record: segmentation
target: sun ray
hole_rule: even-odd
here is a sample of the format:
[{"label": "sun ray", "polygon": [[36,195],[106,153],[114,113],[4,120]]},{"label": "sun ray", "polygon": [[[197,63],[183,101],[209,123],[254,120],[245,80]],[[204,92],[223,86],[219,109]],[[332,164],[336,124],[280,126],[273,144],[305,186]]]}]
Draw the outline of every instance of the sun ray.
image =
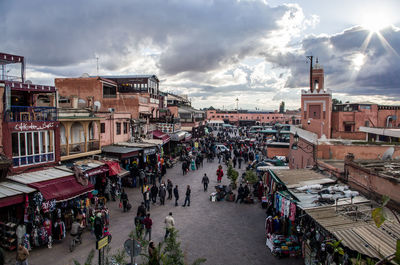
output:
[{"label": "sun ray", "polygon": [[398,58],[399,56],[399,54],[397,52],[390,44],[380,32],[376,32],[377,35],[383,46],[387,51],[391,52],[397,56]]}]

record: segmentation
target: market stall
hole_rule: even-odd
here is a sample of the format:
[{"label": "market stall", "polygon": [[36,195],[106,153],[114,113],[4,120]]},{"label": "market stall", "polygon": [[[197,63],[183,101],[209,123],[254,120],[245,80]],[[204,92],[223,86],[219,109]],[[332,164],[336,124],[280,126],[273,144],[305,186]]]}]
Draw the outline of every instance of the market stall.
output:
[{"label": "market stall", "polygon": [[50,247],[55,242],[63,240],[73,221],[80,216],[84,225],[88,224],[91,216],[97,208],[106,209],[104,203],[98,200],[98,198],[92,194],[94,187],[88,180],[80,179],[75,176],[71,170],[56,168],[51,168],[43,170],[10,176],[7,178],[34,189],[36,191],[25,197],[23,212],[23,216],[17,220],[17,226],[16,230],[17,237],[25,244],[28,249],[35,247],[46,246]]}]

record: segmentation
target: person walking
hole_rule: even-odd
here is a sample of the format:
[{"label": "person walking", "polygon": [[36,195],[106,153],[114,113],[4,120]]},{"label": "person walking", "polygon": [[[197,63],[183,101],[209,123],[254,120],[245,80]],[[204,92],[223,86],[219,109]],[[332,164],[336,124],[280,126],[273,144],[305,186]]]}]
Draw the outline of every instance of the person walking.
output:
[{"label": "person walking", "polygon": [[144,238],[145,240],[148,233],[149,237],[149,241],[151,241],[151,236],[152,226],[153,222],[152,224],[152,219],[150,217],[150,213],[147,213],[147,214],[143,221],[145,228],[145,234]]},{"label": "person walking", "polygon": [[205,174],[207,173],[205,173],[202,179],[202,183],[204,188],[204,192],[206,192],[208,188],[209,179],[207,175]]},{"label": "person walking", "polygon": [[170,179],[167,180],[167,184],[168,198],[167,197],[168,200],[172,199],[173,185]]},{"label": "person walking", "polygon": [[158,255],[153,241],[150,241],[148,248],[149,262],[148,264],[153,265],[159,265],[160,263],[158,259]]},{"label": "person walking", "polygon": [[120,198],[120,203],[122,203],[123,207],[123,212],[126,212],[127,210],[128,198],[127,194],[126,194],[124,189],[122,189],[122,192]]},{"label": "person walking", "polygon": [[152,189],[151,187],[150,193],[151,199],[153,204],[155,204],[157,199],[158,192],[158,188],[155,183],[154,185],[153,183]]},{"label": "person walking", "polygon": [[16,265],[28,265],[28,260],[29,252],[21,242],[18,246],[16,260]]},{"label": "person walking", "polygon": [[175,206],[179,206],[178,205],[179,196],[178,185],[176,185],[173,191],[175,199]]},{"label": "person walking", "polygon": [[238,159],[238,168],[241,169],[241,165],[243,160],[242,156],[239,156]]},{"label": "person walking", "polygon": [[220,183],[221,183],[222,178],[224,174],[223,171],[222,167],[220,164],[216,173],[217,175],[217,182]]},{"label": "person walking", "polygon": [[233,163],[233,167],[236,168],[237,161],[237,157],[235,155],[232,161]]},{"label": "person walking", "polygon": [[187,165],[186,161],[183,161],[182,164],[182,170],[184,176],[187,172]]},{"label": "person walking", "polygon": [[172,216],[172,212],[169,212],[169,213],[168,217],[167,215],[164,221],[165,225],[166,231],[164,239],[165,241],[170,233],[171,233],[172,229],[174,229],[175,225],[174,218]]},{"label": "person walking", "polygon": [[183,207],[185,207],[186,205],[187,202],[188,204],[187,206],[190,206],[190,198],[191,192],[190,185],[187,185],[187,187],[185,199]]},{"label": "person walking", "polygon": [[166,188],[164,183],[163,182],[160,186],[159,190],[160,204],[160,205],[164,205],[165,203],[166,192]]},{"label": "person walking", "polygon": [[143,195],[145,207],[148,210],[146,211],[150,211],[150,191],[149,187],[147,187]]}]

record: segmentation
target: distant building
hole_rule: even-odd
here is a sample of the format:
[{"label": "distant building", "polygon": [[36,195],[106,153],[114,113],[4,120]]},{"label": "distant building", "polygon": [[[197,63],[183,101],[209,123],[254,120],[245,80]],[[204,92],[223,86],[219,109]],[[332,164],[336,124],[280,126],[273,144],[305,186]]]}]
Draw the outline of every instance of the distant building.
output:
[{"label": "distant building", "polygon": [[322,67],[317,63],[312,69],[310,86],[309,90],[303,90],[301,98],[301,120],[302,128],[317,134],[319,139],[323,135],[327,138],[335,138],[359,140],[366,140],[366,132],[360,131],[360,127],[383,128],[387,128],[400,127],[400,122],[398,118],[400,114],[400,106],[381,105],[371,102],[349,103],[332,105],[332,92],[324,87],[324,72]]},{"label": "distant building", "polygon": [[332,138],[355,139],[366,140],[366,133],[360,130],[361,127],[380,128],[391,128],[400,127],[400,120],[398,120],[400,113],[400,106],[379,105],[371,102],[363,102],[359,103],[352,103],[338,104],[333,106],[332,119]]},{"label": "distant building", "polygon": [[285,114],[276,112],[259,111],[237,110],[239,111],[233,110],[229,111],[219,110],[207,110],[206,112],[207,120],[221,120],[227,123],[242,126],[263,125],[279,123],[286,123],[287,118],[286,118]]},{"label": "distant building", "polygon": [[204,135],[205,120],[206,116],[204,111],[198,110],[192,107],[190,102],[186,96],[180,96],[168,93],[167,98],[168,109],[172,116],[173,117],[179,118],[179,120],[181,127],[180,129],[191,133],[195,137],[199,137]]}]

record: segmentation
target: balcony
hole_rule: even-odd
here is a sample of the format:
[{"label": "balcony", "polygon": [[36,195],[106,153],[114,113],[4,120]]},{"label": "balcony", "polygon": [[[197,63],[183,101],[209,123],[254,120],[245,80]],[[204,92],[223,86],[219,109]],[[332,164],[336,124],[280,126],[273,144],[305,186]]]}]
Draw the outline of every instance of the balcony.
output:
[{"label": "balcony", "polygon": [[88,142],[72,143],[68,144],[70,145],[65,144],[61,144],[60,146],[60,150],[61,160],[66,160],[74,158],[76,158],[93,154],[100,153],[101,151],[100,141],[98,140],[89,140]]},{"label": "balcony", "polygon": [[4,120],[7,122],[22,122],[31,121],[29,122],[38,121],[57,121],[57,108],[53,107],[38,107],[18,106],[11,106],[10,110],[5,111],[5,115]]}]

